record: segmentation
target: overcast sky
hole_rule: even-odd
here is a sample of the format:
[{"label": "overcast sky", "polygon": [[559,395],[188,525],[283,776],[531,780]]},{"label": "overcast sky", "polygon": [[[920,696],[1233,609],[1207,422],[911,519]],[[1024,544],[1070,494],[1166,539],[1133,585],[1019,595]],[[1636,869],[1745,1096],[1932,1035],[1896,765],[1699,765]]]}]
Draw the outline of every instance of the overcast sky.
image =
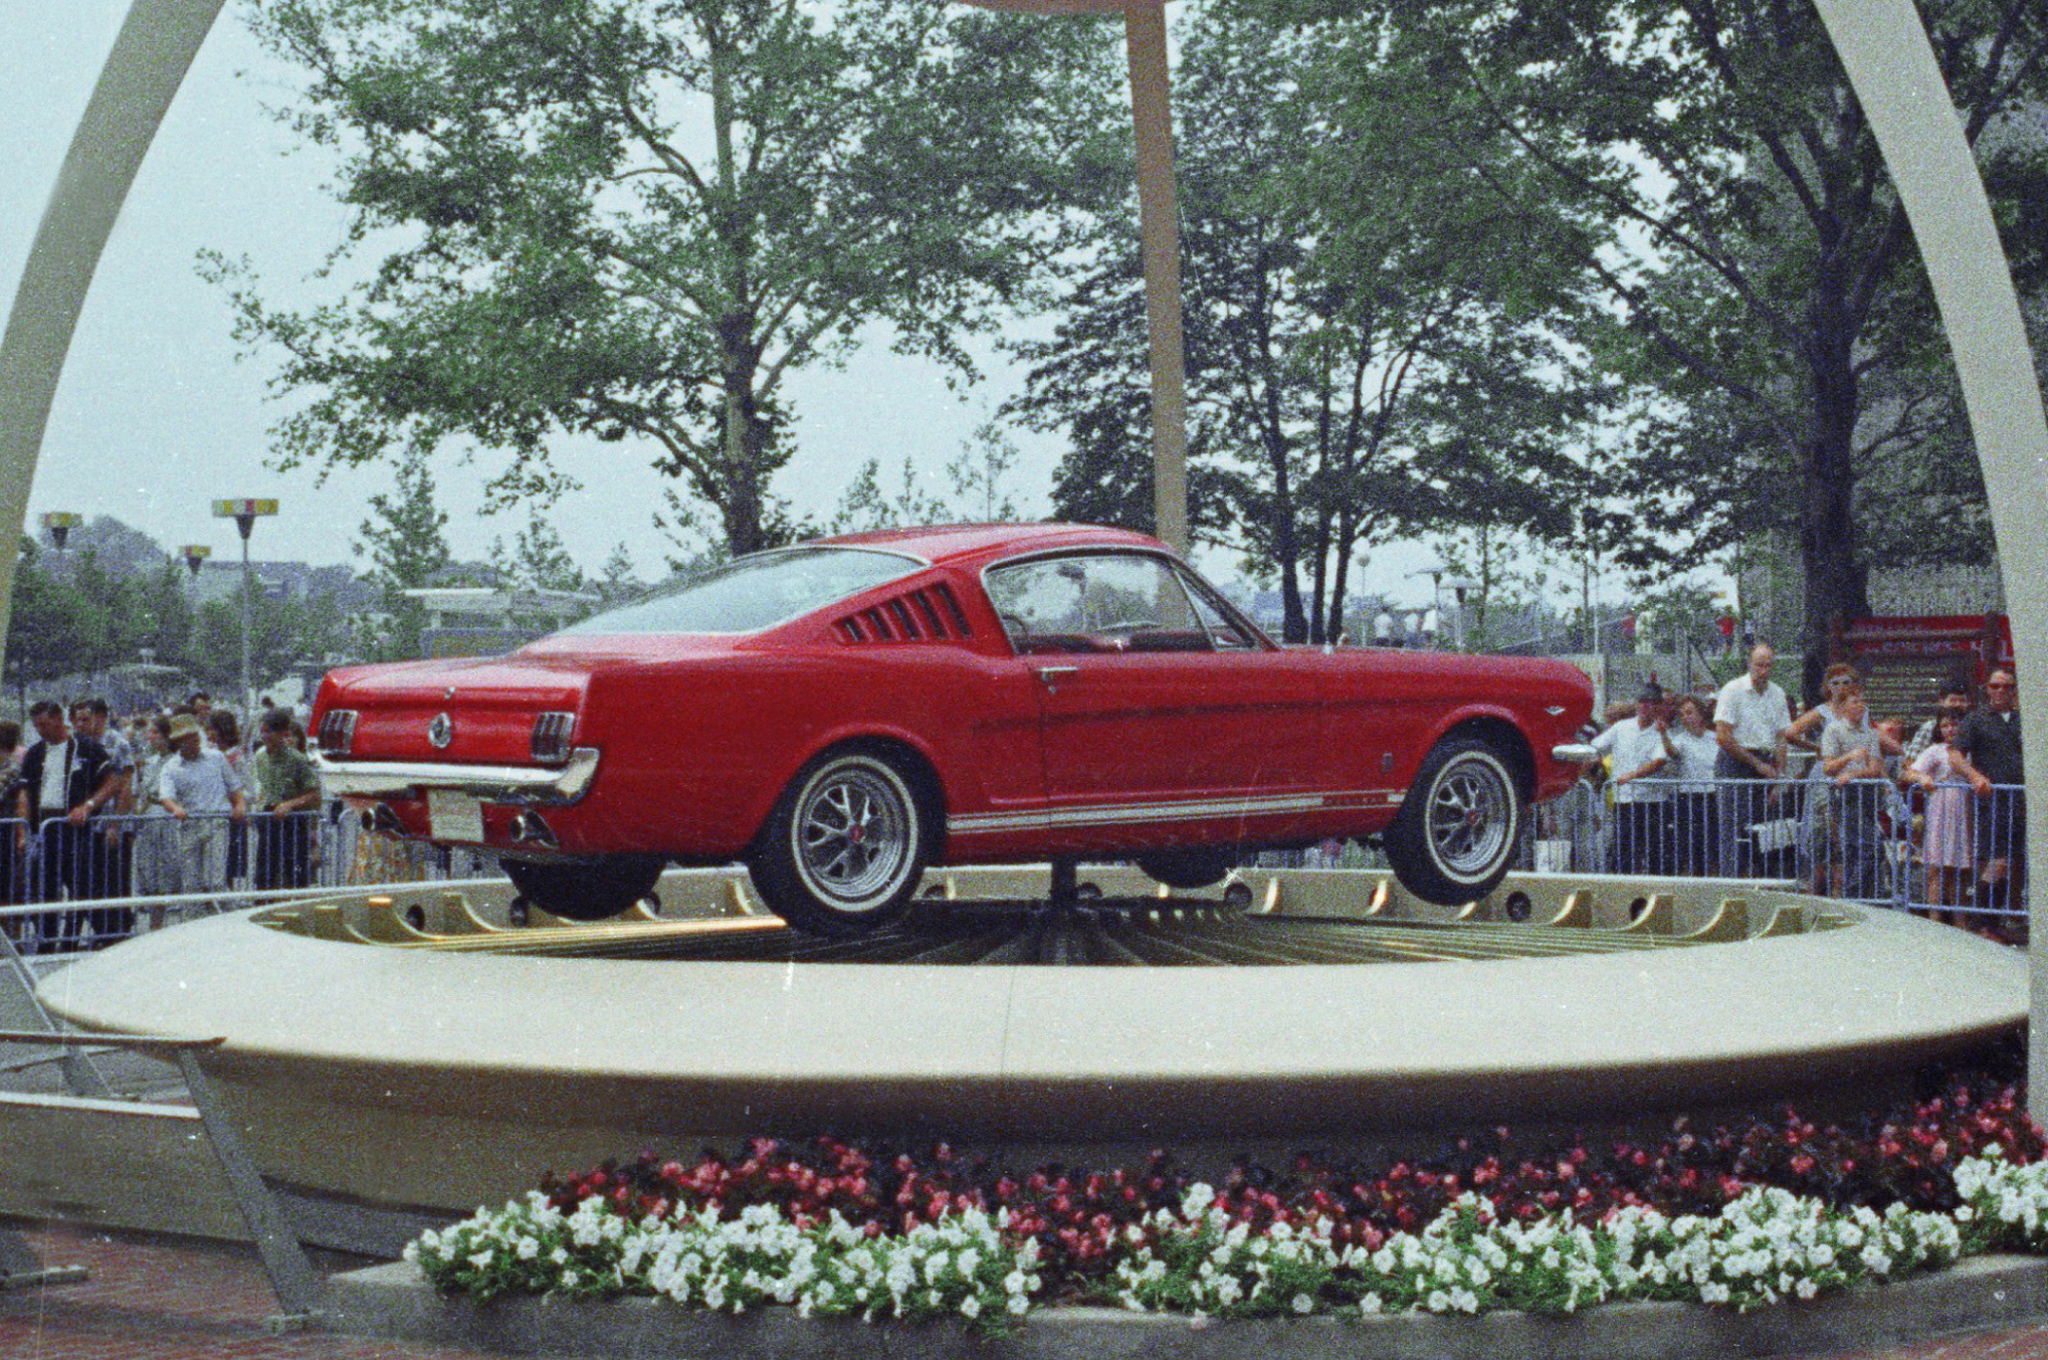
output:
[{"label": "overcast sky", "polygon": [[[302,282],[339,237],[344,216],[321,189],[327,164],[321,153],[298,148],[264,110],[287,100],[293,73],[264,54],[247,32],[238,0],[229,0],[154,141],[98,269],[50,419],[30,504],[32,526],[46,510],[114,515],[170,547],[206,542],[223,558],[239,552],[232,526],[209,513],[214,498],[277,497],[282,515],[257,527],[253,556],[348,563],[371,496],[392,488],[388,468],[280,473],[268,467],[269,430],[282,409],[265,398],[274,357],[237,360],[226,300],[194,272],[200,249],[248,258],[272,293],[306,303],[327,293]],[[798,452],[774,485],[801,513],[828,514],[865,458],[880,456],[889,485],[908,454],[931,489],[944,487],[943,469],[1018,382],[1014,371],[992,360],[986,382],[968,394],[948,390],[938,367],[890,354],[881,333],[842,372],[815,368],[790,382]],[[0,285],[9,304],[66,147],[126,9],[125,0],[0,0],[0,144],[7,148],[7,173],[0,176]],[[666,483],[630,445],[560,444],[556,456],[585,486],[553,508],[554,523],[581,566],[594,574],[623,540],[643,577],[661,576],[664,546],[649,522]],[[485,558],[494,538],[513,539],[524,515],[483,516],[475,490],[494,463],[466,469],[451,450],[434,466],[456,556]],[[1434,556],[1419,544],[1379,548],[1357,589],[1426,604],[1429,584],[1415,576]],[[1007,489],[1026,517],[1048,514],[1050,477],[1062,447],[1052,438],[1013,431],[1023,455]],[[1205,553],[1203,564],[1214,576],[1234,574],[1228,555]]]},{"label": "overcast sky", "polygon": [[[325,162],[318,153],[298,150],[263,110],[282,101],[291,73],[258,49],[230,0],[159,131],[99,267],[56,399],[31,497],[31,524],[50,509],[115,515],[172,547],[209,542],[220,556],[238,551],[231,523],[210,518],[215,497],[275,496],[282,516],[257,526],[254,555],[347,562],[370,496],[392,485],[386,469],[334,472],[322,486],[310,470],[279,474],[267,468],[268,430],[281,410],[264,396],[271,358],[237,362],[225,299],[194,273],[202,247],[249,258],[269,286],[294,288],[338,237],[343,215],[321,191]],[[814,371],[792,382],[799,452],[776,484],[803,512],[827,513],[866,456],[879,456],[890,470],[911,454],[933,483],[1014,381],[1006,370],[971,394],[949,392],[937,367],[892,355],[881,335],[844,372]],[[7,147],[7,173],[0,176],[0,280],[10,303],[58,167],[126,8],[125,0],[0,0],[0,145]],[[629,445],[592,446],[563,458],[586,488],[555,507],[555,524],[581,565],[593,572],[623,539],[646,576],[661,571],[661,548],[648,519],[665,483]],[[513,538],[524,517],[481,517],[472,489],[483,478],[449,455],[435,465],[452,546],[459,557],[483,557],[494,537]],[[1019,435],[1025,454],[1011,494],[1027,514],[1044,514],[1056,442]]]}]

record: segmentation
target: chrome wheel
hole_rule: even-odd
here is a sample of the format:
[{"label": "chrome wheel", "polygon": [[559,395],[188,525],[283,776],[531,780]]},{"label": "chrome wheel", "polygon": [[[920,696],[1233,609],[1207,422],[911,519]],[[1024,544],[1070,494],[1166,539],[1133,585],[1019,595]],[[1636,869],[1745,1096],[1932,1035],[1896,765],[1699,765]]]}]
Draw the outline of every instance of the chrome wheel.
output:
[{"label": "chrome wheel", "polygon": [[1504,771],[1490,755],[1474,752],[1450,763],[1430,790],[1426,817],[1432,855],[1445,872],[1456,878],[1480,878],[1502,858],[1517,801]]},{"label": "chrome wheel", "polygon": [[800,795],[792,828],[794,857],[800,874],[813,891],[848,911],[882,905],[902,884],[913,861],[917,829],[910,791],[893,769],[869,757],[848,757],[819,770]]},{"label": "chrome wheel", "polygon": [[908,761],[864,746],[841,748],[817,757],[789,783],[759,835],[747,861],[756,890],[773,911],[794,926],[816,934],[844,937],[875,930],[903,912],[920,880],[940,813],[921,802]]},{"label": "chrome wheel", "polygon": [[1494,744],[1479,738],[1462,737],[1443,740],[1427,754],[1397,818],[1384,833],[1383,844],[1392,868],[1404,887],[1417,896],[1440,905],[1461,905],[1490,893],[1504,877],[1519,840],[1522,812],[1520,784],[1506,757]]}]

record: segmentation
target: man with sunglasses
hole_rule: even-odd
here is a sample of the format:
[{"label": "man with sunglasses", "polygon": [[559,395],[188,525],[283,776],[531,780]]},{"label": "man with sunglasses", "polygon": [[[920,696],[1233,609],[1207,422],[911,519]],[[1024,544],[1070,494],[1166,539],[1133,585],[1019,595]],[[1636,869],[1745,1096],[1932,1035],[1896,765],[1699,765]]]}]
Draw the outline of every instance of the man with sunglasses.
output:
[{"label": "man with sunglasses", "polygon": [[1998,911],[2017,910],[2025,884],[2025,799],[2021,728],[2015,673],[2006,667],[1993,670],[1985,682],[1986,707],[1966,716],[1952,744],[1978,772],[1972,783],[1980,802],[1976,824],[1977,857],[1981,862],[1977,892],[1979,907]]}]

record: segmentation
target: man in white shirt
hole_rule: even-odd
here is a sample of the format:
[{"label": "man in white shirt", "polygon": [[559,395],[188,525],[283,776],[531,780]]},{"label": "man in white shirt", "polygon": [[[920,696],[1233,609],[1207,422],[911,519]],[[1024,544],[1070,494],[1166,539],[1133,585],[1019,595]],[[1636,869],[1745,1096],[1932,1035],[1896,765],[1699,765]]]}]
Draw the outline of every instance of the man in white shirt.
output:
[{"label": "man in white shirt", "polygon": [[1664,872],[1666,832],[1664,817],[1669,789],[1659,778],[1669,759],[1664,748],[1665,721],[1662,688],[1652,681],[1638,695],[1636,716],[1618,722],[1594,738],[1592,746],[1609,758],[1615,802],[1615,834],[1608,853],[1611,873],[1654,874]]},{"label": "man in white shirt", "polygon": [[1746,674],[1725,684],[1717,694],[1714,727],[1720,751],[1715,773],[1721,784],[1719,865],[1723,874],[1740,877],[1760,877],[1765,867],[1751,837],[1751,826],[1768,818],[1773,791],[1769,783],[1783,777],[1787,753],[1786,731],[1792,724],[1791,706],[1783,690],[1770,680],[1776,654],[1768,644],[1758,644],[1751,653]]},{"label": "man in white shirt", "polygon": [[221,814],[238,823],[247,817],[247,803],[241,778],[218,750],[202,746],[201,725],[194,715],[180,714],[172,719],[169,735],[173,753],[164,763],[156,792],[160,805],[178,821],[179,851],[175,861],[176,875],[175,893],[215,892],[226,886],[228,827]]}]

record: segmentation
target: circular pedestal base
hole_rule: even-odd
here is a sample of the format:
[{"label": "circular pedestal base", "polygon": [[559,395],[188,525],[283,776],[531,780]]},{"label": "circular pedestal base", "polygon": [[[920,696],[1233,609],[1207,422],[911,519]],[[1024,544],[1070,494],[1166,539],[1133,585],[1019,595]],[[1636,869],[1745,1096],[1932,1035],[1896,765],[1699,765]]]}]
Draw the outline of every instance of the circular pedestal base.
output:
[{"label": "circular pedestal base", "polygon": [[1082,872],[1114,907],[1048,919],[1020,908],[1045,875],[1024,870],[938,874],[906,928],[869,941],[825,943],[798,936],[752,906],[740,875],[669,874],[661,912],[603,924],[507,923],[503,895],[440,890],[262,909],[150,935],[62,970],[41,988],[51,1008],[86,1028],[226,1039],[207,1062],[265,1169],[290,1184],[379,1203],[465,1208],[530,1187],[540,1174],[661,1147],[686,1152],[764,1132],[951,1141],[996,1149],[1211,1150],[1356,1144],[1377,1133],[1472,1124],[1623,1120],[1661,1110],[1768,1100],[1830,1084],[1865,1083],[2012,1030],[2025,1018],[2025,960],[1962,932],[1748,883],[1518,876],[1460,913],[1416,903],[1380,873],[1257,872],[1209,893],[1163,899],[1131,870]]}]

